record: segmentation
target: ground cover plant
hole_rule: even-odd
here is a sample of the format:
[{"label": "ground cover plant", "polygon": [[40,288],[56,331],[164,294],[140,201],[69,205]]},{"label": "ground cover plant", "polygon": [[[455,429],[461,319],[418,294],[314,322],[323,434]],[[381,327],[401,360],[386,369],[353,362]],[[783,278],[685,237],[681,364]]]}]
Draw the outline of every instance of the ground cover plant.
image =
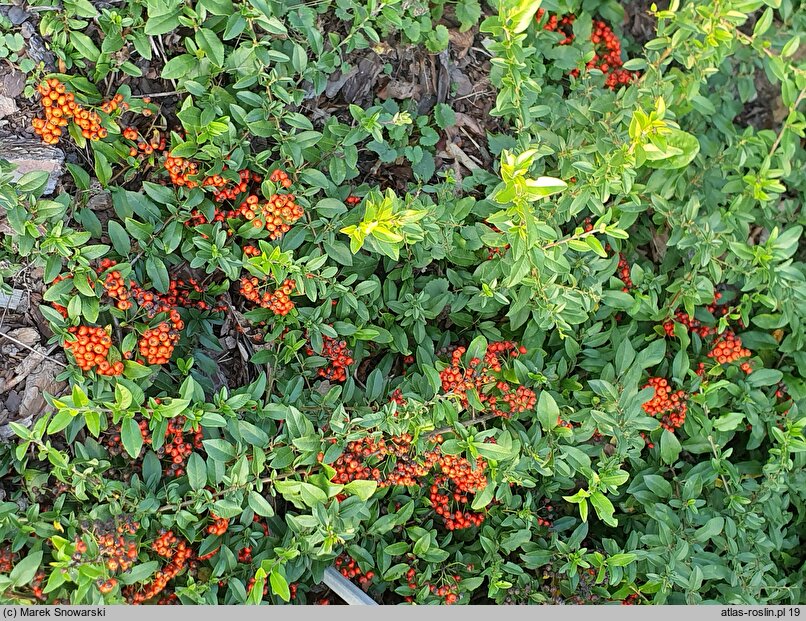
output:
[{"label": "ground cover plant", "polygon": [[[6,306],[0,318],[2,443],[0,450],[0,600],[5,603],[150,604],[341,603],[321,582],[331,565],[382,604],[527,604],[802,603],[806,557],[806,457],[803,202],[806,195],[804,17],[796,0],[677,0],[655,4],[586,0],[413,0],[126,0],[119,2],[33,0],[2,11],[3,89],[17,79],[14,110],[0,137],[62,150],[67,164],[53,194],[47,172],[14,173],[13,157],[0,152],[0,282]],[[26,418],[18,390],[35,367],[39,404]],[[14,292],[24,292],[22,311],[9,307]]]}]

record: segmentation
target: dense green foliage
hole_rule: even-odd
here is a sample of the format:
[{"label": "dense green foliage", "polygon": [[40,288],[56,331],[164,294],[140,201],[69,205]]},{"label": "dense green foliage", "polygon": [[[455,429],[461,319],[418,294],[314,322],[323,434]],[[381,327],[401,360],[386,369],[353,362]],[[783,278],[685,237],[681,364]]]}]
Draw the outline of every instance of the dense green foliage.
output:
[{"label": "dense green foliage", "polygon": [[[82,156],[69,167],[71,192],[43,198],[45,176],[34,172],[14,182],[4,166],[0,202],[15,233],[3,245],[11,263],[42,267],[47,288],[41,310],[58,342],[70,350],[79,326],[101,327],[111,342],[107,360],[124,363],[122,375],[80,367],[66,350],[68,388],[1,453],[0,590],[2,601],[118,602],[165,599],[190,603],[318,602],[323,570],[336,561],[380,602],[457,603],[796,603],[803,602],[806,539],[804,266],[801,240],[806,182],[806,72],[797,51],[805,20],[794,0],[676,1],[656,12],[656,38],[621,50],[629,79],[612,90],[591,62],[598,19],[619,32],[624,10],[615,2],[565,0],[538,2],[452,2],[240,0],[133,0],[98,10],[85,0],[53,1],[38,26],[64,73],[27,65],[30,97],[44,79],[56,78],[89,110],[118,92],[126,105],[98,109],[106,138],[86,137],[73,121],[60,140]],[[333,77],[388,41],[435,55],[448,48],[451,33],[479,29],[497,98],[483,148],[496,159],[492,170],[447,165],[444,143],[458,122],[451,95],[424,113],[411,98],[312,110]],[[768,80],[783,111],[772,129],[753,128],[740,117]],[[174,110],[135,91],[143,61],[152,61],[177,102]],[[240,205],[249,192],[279,211],[291,192],[303,215],[283,215],[288,231],[263,228],[273,217]],[[130,564],[112,564],[105,533],[113,522],[135,551]],[[142,349],[168,323],[176,341],[160,365]],[[412,171],[406,192],[370,174],[394,165]],[[210,177],[236,187],[244,170],[251,189],[217,202]],[[87,206],[94,177],[111,195],[104,217]],[[544,28],[549,15],[577,15],[567,33]],[[136,144],[157,128],[167,143],[146,152]],[[192,277],[200,284],[179,296],[177,281]],[[662,378],[670,386],[668,403],[654,393]],[[149,314],[146,294],[165,302]],[[444,493],[452,514],[437,512]]]}]

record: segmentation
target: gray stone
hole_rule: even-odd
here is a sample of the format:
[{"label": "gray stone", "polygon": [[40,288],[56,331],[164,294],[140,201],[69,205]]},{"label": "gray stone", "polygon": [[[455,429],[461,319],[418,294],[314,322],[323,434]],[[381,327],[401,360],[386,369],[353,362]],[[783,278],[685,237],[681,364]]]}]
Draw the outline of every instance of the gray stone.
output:
[{"label": "gray stone", "polygon": [[64,158],[64,152],[55,147],[46,145],[37,140],[19,138],[17,139],[0,139],[0,158],[5,159],[17,167],[13,173],[15,179],[29,172],[38,171],[45,171],[50,175],[44,194],[49,194],[53,192],[63,172]]},{"label": "gray stone", "polygon": [[30,16],[27,12],[20,7],[14,5],[8,12],[8,17],[11,22],[15,25],[19,25],[26,21]]},{"label": "gray stone", "polygon": [[18,110],[15,100],[11,98],[4,95],[0,95],[0,118],[4,118],[13,114]]},{"label": "gray stone", "polygon": [[23,93],[25,86],[25,76],[21,71],[12,70],[0,75],[0,94],[12,99],[17,97]]}]

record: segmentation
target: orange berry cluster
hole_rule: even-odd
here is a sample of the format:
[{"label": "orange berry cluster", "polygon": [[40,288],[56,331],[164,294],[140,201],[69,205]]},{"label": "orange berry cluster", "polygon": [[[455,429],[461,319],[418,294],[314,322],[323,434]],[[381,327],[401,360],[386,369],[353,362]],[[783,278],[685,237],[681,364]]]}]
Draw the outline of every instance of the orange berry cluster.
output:
[{"label": "orange berry cluster", "polygon": [[438,468],[442,474],[435,477],[429,491],[429,499],[432,507],[436,513],[442,517],[448,530],[462,529],[481,525],[484,520],[484,514],[458,509],[451,511],[450,505],[451,501],[466,505],[469,501],[467,494],[473,494],[484,489],[488,485],[485,473],[486,461],[482,458],[477,458],[474,469],[466,458],[453,455],[441,455],[438,461]]},{"label": "orange berry cluster", "polygon": [[110,572],[127,571],[138,558],[137,542],[126,540],[126,535],[134,535],[140,527],[138,523],[129,518],[118,524],[114,530],[101,526],[97,536],[100,557],[107,559],[105,565]]},{"label": "orange berry cluster", "polygon": [[[722,336],[718,338],[713,347],[706,356],[713,359],[720,364],[729,364],[740,358],[750,357],[753,353],[748,349],[743,347],[741,339],[732,332],[727,330]],[[745,365],[752,370],[748,362],[742,365],[743,370]]]},{"label": "orange berry cluster", "polygon": [[[318,369],[318,375],[327,380],[334,382],[342,382],[347,380],[347,368],[354,362],[351,351],[348,349],[346,341],[342,340],[340,341],[323,334],[323,344],[321,356],[329,360],[329,365]],[[306,353],[309,357],[316,354],[310,346],[306,346]]]},{"label": "orange berry cluster", "polygon": [[[591,41],[594,45],[595,52],[593,57],[586,65],[587,69],[600,69],[606,76],[605,86],[614,90],[620,85],[629,83],[638,77],[639,73],[622,69],[623,63],[621,56],[621,42],[610,27],[602,20],[594,20],[591,35]],[[568,14],[559,18],[555,15],[550,15],[543,29],[549,31],[558,32],[565,36],[558,45],[568,45],[574,41],[573,26],[575,15]],[[546,12],[542,9],[538,9],[536,18],[539,22]],[[579,69],[574,69],[569,73],[575,77],[579,77]]]},{"label": "orange berry cluster", "polygon": [[255,277],[243,276],[240,282],[240,293],[248,300],[264,308],[271,310],[275,315],[284,316],[294,309],[294,304],[289,297],[295,292],[296,284],[293,279],[286,279],[278,289],[272,292],[266,291],[260,292],[260,281]]},{"label": "orange berry cluster", "polygon": [[[260,204],[260,198],[255,194],[250,194],[235,210],[214,210],[213,222],[223,222],[227,219],[234,219],[241,218],[252,222],[253,228],[268,231],[270,240],[279,240],[304,213],[303,208],[295,202],[294,194],[273,194],[266,203]],[[194,209],[185,225],[194,226],[207,223],[208,220],[205,215]]]},{"label": "orange berry cluster", "polygon": [[83,371],[87,371],[97,368],[98,375],[113,376],[122,375],[124,368],[123,362],[117,361],[111,364],[107,358],[112,343],[108,332],[102,328],[82,325],[69,327],[67,331],[76,336],[76,341],[65,341],[64,347],[66,351],[70,351],[74,357],[79,368]]},{"label": "orange berry cluster", "polygon": [[697,334],[702,338],[706,338],[716,333],[714,328],[703,324],[698,320],[682,311],[676,311],[674,319],[664,322],[663,327],[667,336],[674,336],[674,331],[675,323],[679,323],[686,327],[689,332]]},{"label": "orange berry cluster", "polygon": [[[145,155],[150,155],[156,152],[163,152],[166,148],[166,142],[165,135],[154,129],[154,136],[150,141],[140,135],[137,129],[133,127],[128,127],[123,134],[124,138],[137,142],[137,147],[132,146],[129,150],[129,156],[136,157],[140,154]],[[145,114],[147,110],[142,111]]]},{"label": "orange berry cluster", "polygon": [[[333,481],[344,484],[354,480],[376,480],[381,487],[390,485],[378,466],[382,466],[381,462],[391,456],[401,458],[408,453],[411,445],[411,437],[407,433],[402,436],[389,438],[389,440],[367,437],[348,443],[344,451],[333,464],[336,474]],[[407,482],[401,484],[416,484],[412,477],[412,483]],[[396,473],[401,476],[401,472]]]},{"label": "orange berry cluster", "polygon": [[167,475],[178,477],[184,475],[184,467],[194,448],[203,449],[203,433],[200,427],[193,431],[187,432],[187,438],[184,429],[187,419],[183,415],[169,419],[165,433],[165,442],[161,449],[170,460],[170,464],[166,472]]},{"label": "orange berry cluster", "polygon": [[192,189],[196,187],[197,183],[190,178],[198,175],[198,167],[196,163],[181,157],[175,157],[168,155],[165,160],[164,165],[169,174],[171,182],[176,186],[185,187]]},{"label": "orange berry cluster", "polygon": [[431,584],[429,586],[431,593],[443,599],[444,603],[447,605],[455,604],[458,600],[459,596],[459,584],[462,578],[458,575],[453,575],[448,578],[448,583],[438,586]]},{"label": "orange berry cluster", "polygon": [[141,604],[160,595],[170,581],[184,569],[192,555],[192,551],[185,541],[179,541],[172,531],[162,531],[152,545],[155,553],[169,561],[161,570],[157,571],[152,581],[146,585],[142,591],[136,593],[132,587],[127,591],[130,604]]},{"label": "orange berry cluster", "polygon": [[250,563],[252,559],[252,547],[246,546],[238,551],[237,557],[239,562],[244,563]]},{"label": "orange berry cluster", "polygon": [[661,426],[671,432],[682,426],[685,421],[687,407],[685,391],[681,390],[673,392],[666,379],[658,377],[650,377],[647,384],[641,388],[653,387],[656,395],[642,405],[645,412],[654,417],[661,416]]},{"label": "orange berry cluster", "polygon": [[304,213],[303,207],[294,202],[295,198],[293,194],[273,194],[263,206],[258,204],[257,196],[251,195],[240,205],[237,214],[252,222],[252,226],[257,229],[264,229],[269,232],[269,238],[273,240],[279,239],[290,230],[292,224],[301,218]]},{"label": "orange berry cluster", "polygon": [[342,553],[334,562],[335,568],[345,577],[349,579],[356,579],[363,588],[370,583],[375,574],[371,570],[365,573],[362,572],[355,560],[351,558],[348,554]]},{"label": "orange berry cluster", "polygon": [[7,574],[11,572],[13,568],[14,564],[14,555],[12,551],[10,545],[4,545],[0,550],[0,573]]},{"label": "orange berry cluster", "polygon": [[630,265],[625,256],[621,253],[619,253],[619,260],[617,270],[618,277],[625,284],[621,291],[626,293],[633,289],[633,283],[631,279],[631,270]]},{"label": "orange berry cluster", "polygon": [[106,594],[111,592],[117,585],[117,578],[110,578],[102,581],[99,580],[97,584],[99,590],[102,594]]},{"label": "orange berry cluster", "polygon": [[45,572],[40,570],[35,574],[34,578],[31,583],[32,594],[33,594],[35,598],[41,601],[45,601],[47,598],[46,594],[44,594],[43,585],[45,582],[46,576]]},{"label": "orange berry cluster", "polygon": [[52,78],[39,84],[37,89],[40,94],[45,118],[33,118],[32,125],[36,134],[40,135],[46,144],[56,144],[63,133],[61,128],[66,126],[71,118],[81,129],[82,135],[89,140],[96,141],[107,136],[107,130],[101,126],[101,120],[97,113],[87,110],[75,101],[74,94],[67,91],[65,85],[56,78]]},{"label": "orange berry cluster", "polygon": [[229,519],[225,518],[219,518],[216,514],[211,512],[210,515],[212,522],[207,528],[208,534],[219,536],[223,535],[227,532],[229,525]]},{"label": "orange berry cluster", "polygon": [[[686,327],[689,331],[697,334],[703,339],[715,334],[716,330],[712,327],[704,325],[698,320],[684,312],[679,310],[675,312],[674,319],[664,322],[663,327],[667,336],[674,336],[674,331],[675,323],[680,323]],[[716,317],[722,316],[728,312],[728,307],[725,305],[719,305],[719,301],[723,296],[721,292],[716,292],[712,303],[706,306],[707,310]]]},{"label": "orange berry cluster", "polygon": [[401,389],[397,388],[389,395],[389,402],[394,402],[398,404],[398,406],[402,407],[406,405],[407,401],[402,395]]},{"label": "orange berry cluster", "polygon": [[287,173],[279,169],[275,169],[271,174],[269,178],[271,182],[276,183],[287,189],[293,184]]},{"label": "orange berry cluster", "polygon": [[122,94],[118,93],[111,99],[107,102],[102,103],[100,107],[102,111],[108,114],[115,112],[119,108],[124,111],[129,108],[129,104],[125,101]]},{"label": "orange berry cluster", "polygon": [[148,365],[165,364],[170,360],[174,349],[180,338],[180,330],[185,326],[177,310],[170,310],[170,322],[161,322],[158,326],[145,330],[139,341],[139,348],[140,354]]},{"label": "orange berry cluster", "polygon": [[635,605],[640,604],[640,601],[638,593],[632,593],[626,596],[624,600],[622,600],[621,605]]},{"label": "orange berry cluster", "polygon": [[466,352],[466,347],[456,347],[451,354],[450,365],[440,372],[442,387],[445,392],[459,395],[463,408],[469,408],[467,392],[473,388],[477,392],[479,400],[495,415],[506,418],[518,413],[533,409],[536,403],[536,394],[530,389],[521,385],[513,390],[508,383],[498,377],[502,370],[503,361],[508,357],[514,358],[527,353],[527,349],[512,341],[502,341],[489,344],[483,359],[472,358],[467,367],[463,366],[462,358]]},{"label": "orange berry cluster", "polygon": [[345,200],[345,204],[352,206],[356,205],[361,202],[362,199],[360,197],[353,195],[349,195]]},{"label": "orange berry cluster", "polygon": [[222,202],[226,200],[232,200],[236,199],[238,195],[246,192],[250,182],[258,183],[262,181],[262,177],[253,173],[247,169],[239,171],[239,181],[236,183],[221,175],[217,175],[209,176],[202,181],[202,187],[213,188],[213,197],[216,202]]},{"label": "orange berry cluster", "polygon": [[[454,575],[449,578],[448,583],[440,586],[426,583],[431,593],[443,599],[446,605],[452,605],[458,601],[458,586],[461,580],[460,575]],[[420,586],[416,579],[418,574],[415,568],[410,566],[405,575],[408,588],[412,590],[417,590]],[[409,603],[414,602],[414,597],[410,595],[404,596],[404,600]]]},{"label": "orange berry cluster", "polygon": [[[147,314],[150,319],[162,312],[170,313],[177,306],[188,307],[192,306],[202,310],[210,309],[209,305],[203,300],[190,300],[193,294],[202,295],[205,291],[194,278],[189,278],[187,282],[182,279],[170,279],[168,291],[164,294],[156,293],[142,288],[134,280],[130,280],[127,287],[120,273],[116,270],[107,274],[104,280],[103,285],[108,296],[118,301],[115,306],[120,310],[127,310],[133,307],[132,301],[136,302]],[[116,262],[110,259],[103,259],[97,269],[98,274],[115,266]],[[222,310],[220,305],[216,310]]]}]

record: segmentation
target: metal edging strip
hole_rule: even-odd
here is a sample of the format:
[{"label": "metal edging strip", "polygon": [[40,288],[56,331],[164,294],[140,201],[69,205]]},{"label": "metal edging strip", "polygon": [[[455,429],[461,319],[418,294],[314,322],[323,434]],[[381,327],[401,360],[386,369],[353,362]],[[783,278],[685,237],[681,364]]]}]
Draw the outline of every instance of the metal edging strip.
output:
[{"label": "metal edging strip", "polygon": [[334,567],[329,567],[325,569],[323,582],[349,605],[377,606],[379,604],[371,598],[362,590],[343,576]]}]

